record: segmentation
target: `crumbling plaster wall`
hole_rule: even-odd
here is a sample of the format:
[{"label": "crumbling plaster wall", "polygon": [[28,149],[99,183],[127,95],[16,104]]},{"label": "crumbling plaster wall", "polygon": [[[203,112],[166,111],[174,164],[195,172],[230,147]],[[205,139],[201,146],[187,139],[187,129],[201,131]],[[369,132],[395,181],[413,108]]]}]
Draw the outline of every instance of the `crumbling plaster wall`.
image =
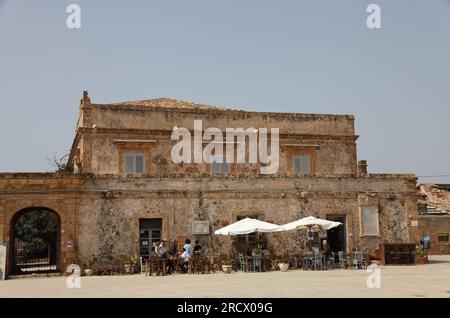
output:
[{"label": "crumbling plaster wall", "polygon": [[[139,218],[163,218],[162,237],[170,241],[176,240],[178,236],[185,236],[200,240],[204,246],[225,253],[231,253],[233,238],[210,235],[192,235],[192,220],[208,220],[211,226],[210,233],[236,220],[237,216],[251,216],[274,223],[283,224],[310,215],[325,218],[330,215],[347,215],[346,225],[349,251],[353,249],[374,253],[381,242],[409,242],[409,214],[415,212],[408,209],[408,202],[415,197],[405,193],[406,186],[395,179],[390,180],[359,180],[359,184],[354,180],[322,179],[316,184],[313,178],[302,180],[291,178],[284,180],[257,178],[224,180],[224,178],[196,179],[136,179],[133,183],[124,178],[105,178],[96,178],[88,188],[109,189],[110,194],[97,195],[96,199],[84,200],[80,202],[78,231],[84,234],[79,237],[79,254],[81,262],[91,257],[115,257],[138,254]],[[358,196],[362,193],[355,188],[387,188],[387,183],[397,194],[375,192],[379,209],[380,235],[376,237],[360,237]],[[269,248],[279,254],[286,252],[300,254],[307,234],[303,231],[294,232],[265,234]],[[341,191],[337,191],[336,183],[341,184]],[[199,215],[198,211],[203,211],[204,215]]]},{"label": "crumbling plaster wall", "polygon": [[[91,170],[98,174],[120,174],[119,145],[113,140],[155,140],[151,145],[152,157],[146,161],[151,163],[151,175],[156,176],[168,176],[176,174],[200,174],[207,175],[210,173],[208,169],[209,165],[205,163],[201,164],[175,164],[171,158],[171,150],[177,141],[171,141],[169,135],[135,135],[127,133],[115,134],[95,132],[93,130],[91,136],[92,148],[91,160],[92,164]],[[291,140],[280,140],[279,167],[278,172],[274,175],[292,175],[292,167],[288,166],[287,159],[287,152],[284,144],[302,144],[319,145],[315,150],[316,156],[316,168],[315,175],[340,174],[356,174],[356,146],[354,140],[338,140],[314,138],[309,138],[295,141]],[[237,164],[233,170],[233,174],[238,175],[256,175],[260,173],[258,164]]]},{"label": "crumbling plaster wall", "polygon": [[313,134],[336,135],[354,135],[354,117],[350,115],[293,114],[273,113],[266,113],[230,110],[197,110],[177,108],[164,108],[140,106],[100,105],[92,104],[92,118],[91,122],[101,128],[114,128],[119,129],[124,128],[165,130],[172,130],[174,124],[193,130],[194,120],[203,120],[203,128],[214,127],[224,130],[229,127],[256,128],[280,128],[280,133]]}]

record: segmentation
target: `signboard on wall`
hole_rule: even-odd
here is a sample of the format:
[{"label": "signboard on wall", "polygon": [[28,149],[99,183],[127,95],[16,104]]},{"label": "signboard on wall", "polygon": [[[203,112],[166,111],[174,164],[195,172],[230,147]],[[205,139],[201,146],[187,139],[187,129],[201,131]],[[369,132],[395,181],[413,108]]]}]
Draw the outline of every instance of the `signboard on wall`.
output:
[{"label": "signboard on wall", "polygon": [[193,221],[192,228],[192,232],[194,235],[209,234],[209,222],[207,221]]},{"label": "signboard on wall", "polygon": [[6,243],[0,243],[0,281],[3,280],[5,280],[6,276]]},{"label": "signboard on wall", "polygon": [[360,207],[360,223],[361,221],[360,234],[362,235],[377,236],[380,234],[379,225],[379,215],[378,208],[375,206],[363,206],[365,207]]}]

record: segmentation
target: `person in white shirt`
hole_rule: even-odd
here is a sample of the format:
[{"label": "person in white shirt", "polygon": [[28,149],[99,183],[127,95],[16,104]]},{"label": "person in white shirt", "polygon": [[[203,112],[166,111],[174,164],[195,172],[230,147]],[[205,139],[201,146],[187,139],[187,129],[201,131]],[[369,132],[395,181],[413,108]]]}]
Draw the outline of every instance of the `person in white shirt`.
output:
[{"label": "person in white shirt", "polygon": [[183,247],[183,252],[180,257],[180,265],[183,272],[186,273],[188,269],[188,264],[191,258],[191,256],[189,252],[184,248]]},{"label": "person in white shirt", "polygon": [[164,257],[167,252],[167,250],[164,245],[164,240],[162,241],[160,241],[158,245],[157,243],[156,249],[156,253],[157,253],[159,257]]},{"label": "person in white shirt", "polygon": [[183,245],[183,250],[184,250],[190,255],[189,259],[190,258],[193,256],[194,252],[194,250],[191,244],[191,243],[190,239],[186,239],[185,242],[184,247]]}]

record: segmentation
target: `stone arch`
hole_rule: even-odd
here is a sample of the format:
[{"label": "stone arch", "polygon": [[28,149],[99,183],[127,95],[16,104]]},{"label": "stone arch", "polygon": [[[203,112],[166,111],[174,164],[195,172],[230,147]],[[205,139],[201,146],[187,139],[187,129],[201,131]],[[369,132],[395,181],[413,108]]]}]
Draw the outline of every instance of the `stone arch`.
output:
[{"label": "stone arch", "polygon": [[8,269],[9,275],[23,275],[35,273],[40,273],[59,272],[61,267],[61,216],[53,209],[43,206],[23,208],[15,213],[10,220],[10,243]]}]

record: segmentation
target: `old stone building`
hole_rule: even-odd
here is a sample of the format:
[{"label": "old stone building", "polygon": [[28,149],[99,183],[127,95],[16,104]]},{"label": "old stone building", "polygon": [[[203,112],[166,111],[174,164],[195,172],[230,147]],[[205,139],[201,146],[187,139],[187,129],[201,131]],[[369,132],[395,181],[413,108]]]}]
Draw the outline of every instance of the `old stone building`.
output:
[{"label": "old stone building", "polygon": [[450,244],[449,240],[450,228],[450,184],[422,184],[418,187],[419,225],[421,236],[428,234],[431,240],[429,254],[450,254]]},{"label": "old stone building", "polygon": [[[71,263],[85,265],[89,260],[127,255],[147,255],[154,240],[162,238],[170,242],[182,241],[186,237],[199,240],[203,246],[215,252],[230,253],[233,249],[244,250],[259,242],[277,253],[301,253],[306,235],[304,231],[234,237],[218,237],[213,234],[214,230],[247,216],[279,224],[283,224],[310,215],[342,222],[344,226],[318,235],[327,239],[333,249],[350,251],[354,249],[374,253],[379,244],[385,242],[419,242],[416,178],[413,174],[369,174],[365,161],[357,162],[354,116],[264,112],[254,112],[209,106],[165,98],[110,104],[94,104],[85,91],[80,104],[79,117],[66,171],[51,173],[0,173],[0,241],[8,242],[8,274],[26,273],[27,264],[33,257],[25,253],[27,245],[40,243],[40,262],[50,263],[52,270],[62,271]],[[261,163],[243,164],[173,163],[170,150],[177,142],[170,139],[175,127],[185,127],[192,131],[194,120],[202,119],[204,129],[215,127],[225,132],[226,128],[279,128],[279,168],[276,174],[260,174]],[[32,231],[22,229],[32,218],[32,213],[41,223],[52,224],[52,230],[44,235],[35,226]],[[46,239],[55,243],[44,247]]]}]

